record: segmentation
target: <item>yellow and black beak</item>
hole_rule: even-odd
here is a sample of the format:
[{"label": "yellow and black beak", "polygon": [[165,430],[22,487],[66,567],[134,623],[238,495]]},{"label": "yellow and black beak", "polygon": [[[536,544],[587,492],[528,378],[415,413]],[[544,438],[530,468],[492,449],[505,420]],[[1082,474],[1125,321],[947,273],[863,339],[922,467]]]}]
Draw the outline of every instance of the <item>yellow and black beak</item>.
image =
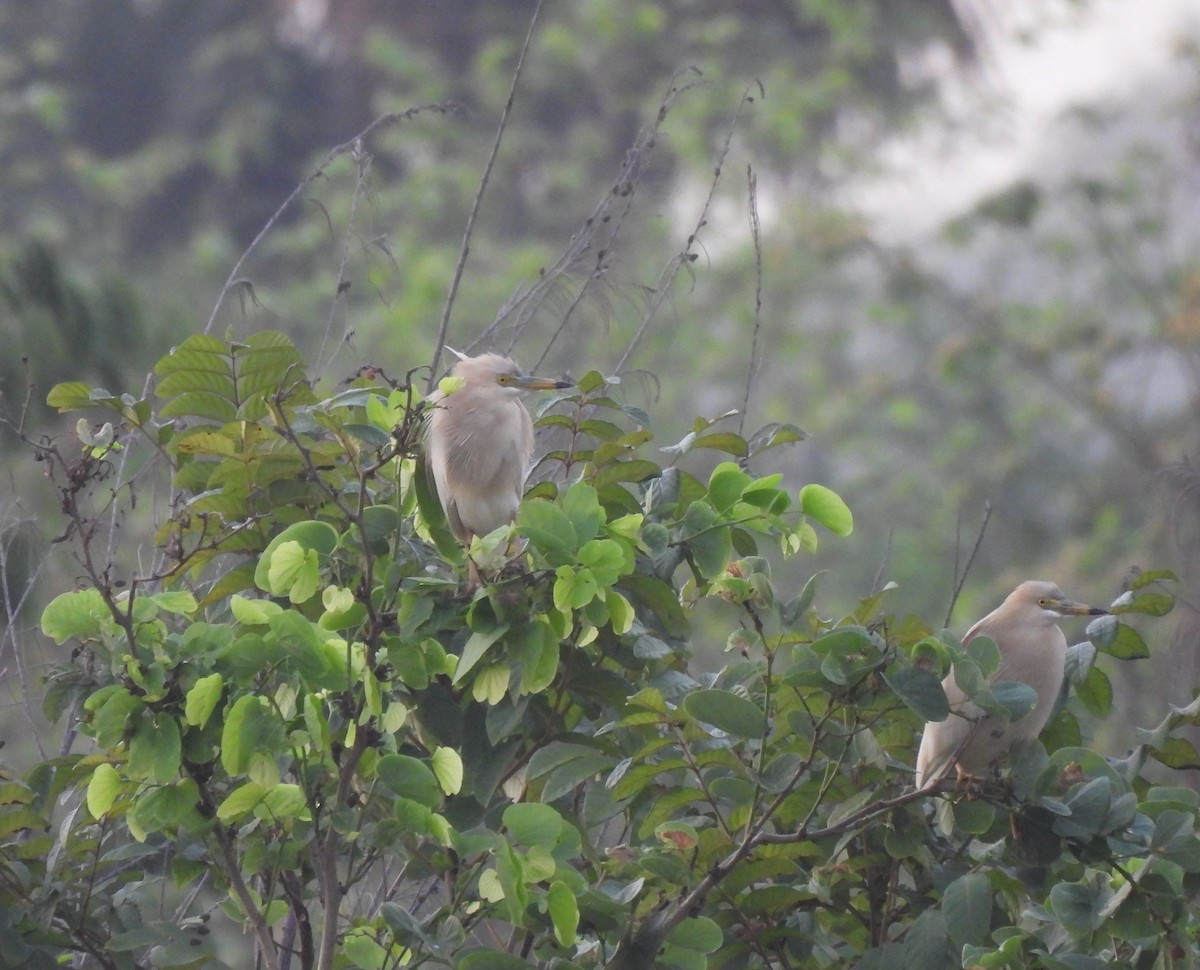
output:
[{"label": "yellow and black beak", "polygon": [[1107,615],[1109,611],[1082,603],[1071,601],[1065,600],[1052,600],[1046,604],[1046,608],[1063,615],[1071,615],[1092,616]]},{"label": "yellow and black beak", "polygon": [[518,375],[513,380],[512,384],[521,390],[540,390],[561,389],[574,386],[574,382],[541,377],[530,375]]}]

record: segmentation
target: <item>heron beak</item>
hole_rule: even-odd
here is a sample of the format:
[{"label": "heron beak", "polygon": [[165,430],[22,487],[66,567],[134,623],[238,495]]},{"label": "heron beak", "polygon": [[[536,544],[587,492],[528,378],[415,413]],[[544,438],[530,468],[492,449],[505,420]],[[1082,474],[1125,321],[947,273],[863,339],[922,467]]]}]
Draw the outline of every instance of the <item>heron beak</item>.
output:
[{"label": "heron beak", "polygon": [[1051,604],[1051,607],[1054,611],[1064,615],[1075,615],[1090,616],[1107,615],[1109,611],[1086,604],[1071,601],[1063,600]]},{"label": "heron beak", "polygon": [[561,389],[574,386],[574,382],[534,376],[530,375],[522,375],[515,378],[514,385],[521,390],[538,390]]}]

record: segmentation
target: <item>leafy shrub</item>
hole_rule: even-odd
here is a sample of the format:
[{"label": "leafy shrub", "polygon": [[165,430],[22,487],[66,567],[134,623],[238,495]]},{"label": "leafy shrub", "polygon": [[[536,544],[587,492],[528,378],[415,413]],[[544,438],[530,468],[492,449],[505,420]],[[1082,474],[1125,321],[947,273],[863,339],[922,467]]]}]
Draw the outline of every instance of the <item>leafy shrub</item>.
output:
[{"label": "leafy shrub", "polygon": [[[1172,713],[1123,761],[1111,762],[1084,748],[1079,713],[1108,714],[1113,690],[1095,657],[1144,657],[1145,642],[1121,617],[1169,610],[1168,573],[1147,573],[1071,654],[1072,699],[1008,776],[953,795],[954,836],[933,827],[931,799],[912,790],[910,769],[922,720],[947,716],[940,680],[951,668],[981,684],[976,700],[1002,710],[1005,692],[985,685],[999,658],[984,638],[968,648],[917,619],[886,614],[886,591],[866,598],[846,617],[821,614],[815,576],[797,593],[772,581],[771,558],[814,551],[821,531],[848,536],[853,518],[839,496],[817,484],[791,494],[779,478],[749,472],[754,455],[802,436],[795,427],[769,427],[746,440],[700,419],[663,468],[650,457],[646,415],[619,402],[598,373],[548,401],[538,422],[560,438],[546,459],[554,474],[525,498],[512,531],[526,546],[511,562],[509,529],[476,541],[471,551],[489,582],[465,592],[461,559],[419,466],[421,403],[412,388],[370,373],[325,398],[306,379],[304,361],[283,335],[263,332],[240,344],[195,335],[158,363],[155,393],[142,401],[77,384],[58,385],[48,398],[59,410],[101,409],[105,425],[80,424],[81,452],[41,445],[88,582],[46,606],[42,632],[74,651],[47,679],[46,712],[92,739],[88,752],[52,759],[0,782],[0,965],[49,967],[73,952],[98,967],[250,966],[253,951],[264,967],[675,967],[1165,967],[1195,959],[1198,797],[1191,789],[1152,784],[1142,776],[1149,756],[1174,769],[1200,762],[1180,731],[1197,719],[1200,705]],[[100,514],[131,501],[156,467],[167,469],[173,500],[156,531],[156,559],[144,573],[125,575],[102,556]],[[691,663],[692,609],[701,598],[724,600],[731,623],[723,669],[699,675]],[[695,448],[727,455],[704,481],[675,464]]]}]

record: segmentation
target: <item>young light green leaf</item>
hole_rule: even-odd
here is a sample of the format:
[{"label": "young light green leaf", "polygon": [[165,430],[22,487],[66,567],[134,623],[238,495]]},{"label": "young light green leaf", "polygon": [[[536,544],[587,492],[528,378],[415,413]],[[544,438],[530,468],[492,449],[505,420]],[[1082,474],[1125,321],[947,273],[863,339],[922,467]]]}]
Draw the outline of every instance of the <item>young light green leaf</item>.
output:
[{"label": "young light green leaf", "polygon": [[222,695],[224,686],[223,678],[220,673],[213,673],[199,679],[188,692],[185,702],[185,720],[188,725],[203,728]]},{"label": "young light green leaf", "polygon": [[563,881],[554,881],[547,892],[547,908],[553,925],[555,938],[561,947],[574,948],[579,922],[579,907],[574,893]]},{"label": "young light green leaf", "polygon": [[99,820],[110,810],[121,790],[122,783],[120,775],[113,765],[103,762],[95,768],[87,786],[86,799],[88,810],[94,819]]},{"label": "young light green leaf", "polygon": [[107,615],[107,609],[99,592],[93,588],[59,594],[43,610],[41,621],[42,632],[60,644],[73,637],[85,639],[99,635],[103,621]]},{"label": "young light green leaf", "polygon": [[431,758],[431,767],[441,789],[447,795],[454,795],[459,793],[462,788],[464,773],[463,763],[461,757],[457,751],[448,747],[438,747],[434,752]]},{"label": "young light green leaf", "polygon": [[849,508],[837,494],[827,487],[816,484],[804,486],[799,495],[801,511],[811,519],[826,527],[836,535],[846,537],[853,531],[853,517]]},{"label": "young light green leaf", "polygon": [[230,793],[217,808],[217,817],[220,821],[228,823],[252,812],[262,799],[265,793],[263,787],[254,782],[247,782]]},{"label": "young light green leaf", "polygon": [[270,564],[267,573],[267,591],[276,596],[287,595],[293,604],[304,603],[316,593],[319,583],[319,566],[316,550],[305,550],[298,542],[288,541],[279,545],[269,557]]}]

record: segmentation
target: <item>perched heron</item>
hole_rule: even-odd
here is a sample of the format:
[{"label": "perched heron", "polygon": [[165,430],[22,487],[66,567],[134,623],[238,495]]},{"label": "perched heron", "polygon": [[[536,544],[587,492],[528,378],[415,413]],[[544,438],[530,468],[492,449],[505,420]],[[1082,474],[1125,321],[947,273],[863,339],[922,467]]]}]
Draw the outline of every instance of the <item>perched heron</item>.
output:
[{"label": "perched heron", "polygon": [[533,447],[533,425],[529,414],[519,397],[522,391],[571,387],[571,382],[524,375],[512,360],[492,353],[460,359],[451,372],[464,383],[447,395],[437,391],[428,398],[435,406],[427,428],[426,447],[428,465],[450,529],[461,542],[468,544],[473,536],[484,535],[514,520],[530,467]]},{"label": "perched heron", "polygon": [[1067,615],[1103,615],[1107,611],[1067,600],[1057,585],[1042,581],[1027,581],[1018,586],[999,607],[972,626],[963,639],[964,646],[979,635],[990,637],[997,645],[1001,659],[991,682],[1015,681],[1029,685],[1038,696],[1034,708],[1022,718],[1011,722],[988,715],[966,698],[951,672],[942,683],[950,703],[951,715],[943,721],[927,723],[918,753],[915,782],[918,789],[940,778],[953,760],[960,778],[981,775],[999,760],[1015,742],[1036,739],[1051,715],[1065,675],[1066,638],[1055,622]]}]

